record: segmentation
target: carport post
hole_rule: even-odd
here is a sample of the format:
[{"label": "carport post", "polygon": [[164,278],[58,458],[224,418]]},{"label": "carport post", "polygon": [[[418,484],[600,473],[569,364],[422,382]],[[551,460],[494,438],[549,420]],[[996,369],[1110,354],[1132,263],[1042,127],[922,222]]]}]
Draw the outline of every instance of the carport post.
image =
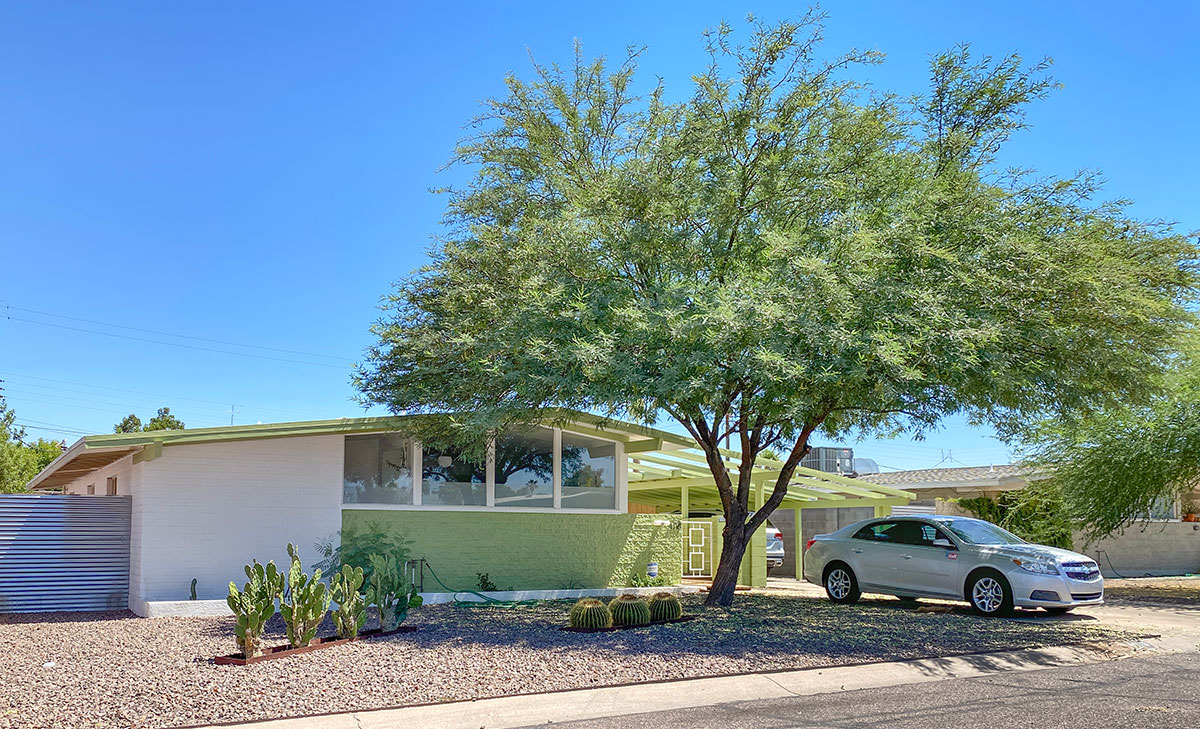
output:
[{"label": "carport post", "polygon": [[689,487],[685,484],[681,489],[681,517],[686,520],[689,517],[690,513]]},{"label": "carport post", "polygon": [[804,548],[804,542],[802,530],[802,507],[793,507],[794,519],[794,527],[795,555],[794,562],[796,580],[804,580],[803,570]]},{"label": "carport post", "polygon": [[874,514],[875,518],[878,518],[890,516],[891,512],[891,508],[889,504],[884,506],[874,506]]}]

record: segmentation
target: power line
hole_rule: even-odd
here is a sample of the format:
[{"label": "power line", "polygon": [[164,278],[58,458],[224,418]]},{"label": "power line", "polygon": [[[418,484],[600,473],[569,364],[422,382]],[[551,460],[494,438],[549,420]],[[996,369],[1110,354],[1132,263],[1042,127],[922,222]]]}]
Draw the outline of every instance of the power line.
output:
[{"label": "power line", "polygon": [[[106,336],[122,339],[202,351],[296,364],[301,364],[335,369],[345,371],[346,367],[327,363],[290,359],[246,352],[240,352],[188,344],[180,342],[172,342],[120,334],[113,332],[107,332],[36,320],[6,315],[5,318],[10,321],[16,321],[71,331]],[[350,359],[345,362],[350,363]]]},{"label": "power line", "polygon": [[137,327],[71,316],[17,306],[5,303],[3,305],[6,310],[14,310],[57,318],[132,331],[180,338],[203,342],[304,356],[326,358],[344,362],[352,361],[342,356],[242,343]]}]

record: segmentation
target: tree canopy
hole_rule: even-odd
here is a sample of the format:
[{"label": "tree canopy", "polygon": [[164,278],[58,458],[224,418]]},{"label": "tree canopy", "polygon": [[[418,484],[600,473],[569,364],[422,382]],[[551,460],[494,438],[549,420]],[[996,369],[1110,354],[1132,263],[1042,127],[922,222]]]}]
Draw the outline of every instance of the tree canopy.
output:
[{"label": "tree canopy", "polygon": [[157,414],[144,425],[139,417],[135,413],[127,416],[114,426],[114,433],[126,433],[148,431],[185,429],[184,423],[171,413],[168,407],[158,408]]},{"label": "tree canopy", "polygon": [[1163,389],[1147,402],[1131,404],[1078,418],[1042,422],[1030,439],[1030,460],[1052,476],[1052,483],[1061,494],[1066,510],[1092,540],[1122,529],[1153,514],[1160,505],[1183,500],[1200,485],[1200,337],[1193,335],[1183,341],[1176,367],[1169,372]]},{"label": "tree canopy", "polygon": [[[448,190],[445,234],[431,250],[431,264],[395,285],[356,383],[365,402],[386,404],[393,412],[455,412],[435,437],[467,441],[492,428],[548,418],[559,406],[652,423],[665,416],[677,421],[703,448],[726,515],[723,556],[709,599],[729,604],[744,545],[781,500],[812,436],[922,434],[952,412],[1012,434],[1033,419],[1144,399],[1189,316],[1181,304],[1195,286],[1194,247],[1170,228],[1132,220],[1121,203],[1096,202],[1097,178],[1086,173],[1063,180],[1000,167],[996,158],[1012,133],[1023,128],[1025,107],[1054,89],[1046,61],[1026,65],[1019,56],[975,58],[965,46],[934,57],[929,91],[911,99],[874,90],[865,83],[866,70],[883,59],[875,52],[822,53],[820,16],[766,26],[751,19],[744,40],[727,24],[705,34],[712,63],[694,75],[691,93],[676,101],[663,82],[636,93],[637,49],[615,66],[577,51],[568,68],[534,63],[531,78],[507,77],[507,94],[490,101],[453,158],[475,175],[464,188]],[[783,465],[764,507],[750,515],[751,466],[765,449],[780,451]],[[726,434],[742,454],[736,479],[718,449]]]},{"label": "tree canopy", "polygon": [[27,441],[25,428],[17,425],[15,412],[9,408],[4,397],[0,395],[0,493],[16,493],[25,491],[25,485],[44,468],[62,453],[64,447],[62,443],[39,438],[31,443]]}]

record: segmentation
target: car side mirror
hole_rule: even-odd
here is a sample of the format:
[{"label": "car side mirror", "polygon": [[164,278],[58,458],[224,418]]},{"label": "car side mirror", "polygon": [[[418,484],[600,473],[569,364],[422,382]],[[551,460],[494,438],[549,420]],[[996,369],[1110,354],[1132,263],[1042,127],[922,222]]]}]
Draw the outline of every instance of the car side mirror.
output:
[{"label": "car side mirror", "polygon": [[932,546],[936,547],[940,547],[948,549],[956,549],[955,545],[949,540],[944,538],[939,538],[932,541]]}]

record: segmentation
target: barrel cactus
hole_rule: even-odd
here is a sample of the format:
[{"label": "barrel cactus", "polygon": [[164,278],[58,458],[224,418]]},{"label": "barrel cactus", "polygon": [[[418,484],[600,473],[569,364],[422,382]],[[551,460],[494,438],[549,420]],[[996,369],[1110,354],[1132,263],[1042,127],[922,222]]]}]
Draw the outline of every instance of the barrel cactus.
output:
[{"label": "barrel cactus", "polygon": [[575,603],[569,614],[569,623],[572,628],[591,629],[599,629],[611,627],[613,623],[613,616],[607,605],[601,601],[593,598],[584,598]]},{"label": "barrel cactus", "polygon": [[659,592],[652,596],[649,602],[649,609],[652,621],[664,621],[675,620],[682,617],[683,609],[680,600],[674,594],[667,592]]},{"label": "barrel cactus", "polygon": [[650,608],[645,600],[635,595],[626,594],[618,597],[611,601],[609,605],[613,620],[613,624],[617,626],[631,626],[648,625],[651,620]]}]

